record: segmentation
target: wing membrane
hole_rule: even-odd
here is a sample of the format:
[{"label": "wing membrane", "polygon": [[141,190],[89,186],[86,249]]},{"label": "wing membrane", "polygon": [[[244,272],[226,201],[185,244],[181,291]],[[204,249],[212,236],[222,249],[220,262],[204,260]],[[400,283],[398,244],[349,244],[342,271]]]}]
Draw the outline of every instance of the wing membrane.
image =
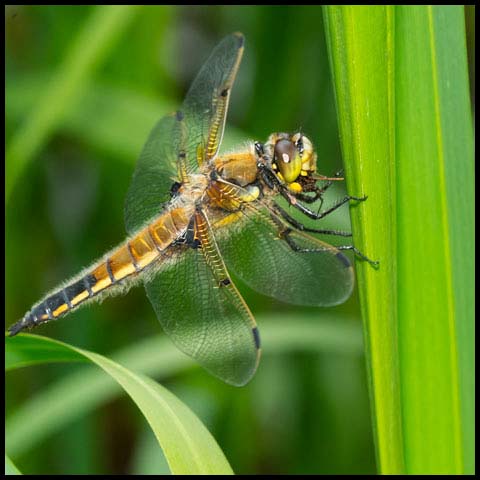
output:
[{"label": "wing membrane", "polygon": [[130,235],[147,221],[160,213],[162,204],[170,199],[170,188],[174,181],[178,180],[177,163],[177,151],[175,138],[178,134],[178,123],[174,114],[161,118],[152,130],[139,158],[126,198],[125,207],[125,221],[127,231]]},{"label": "wing membrane", "polygon": [[[237,386],[246,384],[254,374],[259,360],[258,332],[253,318],[248,308],[233,284],[229,283],[230,279],[218,254],[214,241],[202,239],[202,247],[197,249],[186,248],[176,261],[175,265],[163,271],[154,279],[146,283],[145,288],[159,320],[165,331],[182,351],[192,357],[211,373],[226,382]],[[206,238],[210,238],[207,230]]]},{"label": "wing membrane", "polygon": [[133,178],[126,197],[125,220],[128,233],[132,233],[159,213],[161,204],[169,200],[170,188],[174,181],[184,181],[186,174],[196,172],[200,163],[214,157],[219,147],[223,134],[230,93],[242,55],[244,38],[241,34],[235,33],[226,37],[217,45],[193,82],[179,111],[160,120],[150,134],[137,163]]},{"label": "wing membrane", "polygon": [[244,37],[239,33],[234,33],[226,37],[216,46],[193,82],[186,96],[181,109],[184,119],[186,134],[185,150],[187,155],[187,173],[197,172],[199,164],[214,157],[221,143],[228,106],[231,88],[234,82],[243,51]]},{"label": "wing membrane", "polygon": [[337,248],[301,232],[292,230],[288,235],[290,240],[300,251],[294,251],[281,234],[287,227],[284,223],[270,208],[267,204],[257,201],[257,206],[246,204],[238,221],[215,231],[219,246],[226,263],[244,282],[256,291],[288,303],[299,305],[330,306],[342,303],[350,296],[354,284],[353,269],[348,259]]}]

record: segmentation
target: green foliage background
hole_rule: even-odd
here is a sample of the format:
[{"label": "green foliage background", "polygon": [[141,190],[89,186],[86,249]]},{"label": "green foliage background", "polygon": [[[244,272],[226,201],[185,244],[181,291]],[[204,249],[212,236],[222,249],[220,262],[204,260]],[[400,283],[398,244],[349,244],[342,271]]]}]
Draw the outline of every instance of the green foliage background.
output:
[{"label": "green foliage background", "polygon": [[[48,290],[75,273],[124,238],[123,202],[138,154],[156,120],[179,105],[194,75],[219,39],[231,31],[242,31],[246,37],[246,51],[232,96],[225,141],[226,148],[247,139],[263,140],[273,131],[293,131],[301,128],[313,141],[319,154],[319,171],[329,175],[341,167],[339,136],[324,31],[321,7],[198,7],[129,7],[116,14],[112,8],[70,7],[9,7],[6,11],[6,129],[7,140],[6,255],[6,325],[13,323]],[[39,333],[109,356],[126,350],[142,352],[145,358],[127,357],[184,401],[202,420],[220,445],[235,473],[376,473],[375,461],[357,292],[343,306],[327,309],[299,308],[275,302],[239,285],[263,332],[263,356],[258,373],[248,386],[238,389],[221,383],[179,355],[168,357],[169,342],[159,338],[162,330],[141,287],[124,296],[81,310],[61,322],[48,324]],[[102,381],[84,365],[54,364],[21,369],[6,376],[7,420],[15,438],[8,453],[23,473],[167,473],[168,469],[150,429],[129,398],[118,389],[107,394],[101,388]],[[347,207],[324,224],[349,229]],[[45,423],[34,422],[43,404],[58,407]],[[74,400],[87,391],[82,409]]]}]

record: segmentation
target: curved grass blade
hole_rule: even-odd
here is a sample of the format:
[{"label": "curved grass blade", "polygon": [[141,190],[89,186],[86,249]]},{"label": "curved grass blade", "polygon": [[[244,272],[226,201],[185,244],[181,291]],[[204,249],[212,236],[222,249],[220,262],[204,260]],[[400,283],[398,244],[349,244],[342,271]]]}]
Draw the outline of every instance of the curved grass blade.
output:
[{"label": "curved grass blade", "polygon": [[14,464],[10,458],[5,454],[5,475],[20,475],[22,474]]},{"label": "curved grass blade", "polygon": [[[60,379],[29,399],[7,418],[6,427],[6,434],[10,454],[21,455],[30,450],[50,436],[75,420],[116,397],[121,393],[121,388],[115,381],[98,370],[84,368]],[[269,346],[265,354],[284,354],[294,351],[315,351],[340,353],[357,356],[362,354],[362,344],[361,331],[357,322],[349,317],[342,318],[337,315],[331,320],[320,321],[316,316],[311,319],[289,315],[276,315],[273,319],[259,318],[265,345]],[[166,336],[155,336],[131,346],[112,356],[114,360],[142,374],[157,378],[171,377],[194,366],[193,361],[177,349]]]},{"label": "curved grass blade", "polygon": [[145,416],[163,450],[172,473],[177,474],[229,474],[233,473],[224,455],[212,436],[190,409],[166,389],[146,376],[132,372],[119,364],[103,356],[56,341],[42,337],[22,334],[15,338],[5,338],[9,355],[15,354],[16,346],[22,351],[22,361],[17,363],[11,358],[7,362],[11,368],[17,368],[25,364],[25,358],[30,357],[30,364],[37,358],[47,359],[50,352],[54,351],[53,360],[57,357],[59,351],[63,348],[79,359],[86,359],[97,365],[113,378],[129,394]]},{"label": "curved grass blade", "polygon": [[86,361],[86,359],[78,355],[75,351],[64,348],[64,346],[53,342],[49,344],[42,344],[39,349],[38,341],[35,337],[27,336],[21,336],[19,342],[11,342],[6,333],[5,354],[5,370],[7,371],[43,363],[54,362],[65,362]]}]

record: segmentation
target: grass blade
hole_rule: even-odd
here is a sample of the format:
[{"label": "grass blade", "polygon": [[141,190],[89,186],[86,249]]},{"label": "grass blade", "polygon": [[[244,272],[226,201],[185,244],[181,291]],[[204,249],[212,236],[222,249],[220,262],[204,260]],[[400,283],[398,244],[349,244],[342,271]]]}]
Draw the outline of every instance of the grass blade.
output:
[{"label": "grass blade", "polygon": [[325,24],[333,75],[347,182],[349,194],[357,196],[368,195],[368,200],[351,208],[352,229],[356,246],[368,256],[380,262],[380,268],[375,270],[365,262],[357,262],[356,269],[364,323],[365,346],[367,350],[367,369],[369,374],[373,424],[376,441],[377,465],[382,473],[403,473],[403,451],[399,369],[397,348],[395,260],[396,256],[395,223],[394,106],[393,62],[394,58],[394,24],[393,7],[325,7]]},{"label": "grass blade", "polygon": [[370,372],[378,465],[381,473],[474,473],[474,251],[474,194],[473,139],[469,94],[463,6],[376,7],[327,7],[325,13],[349,192],[354,195],[369,194],[369,201],[352,210],[352,222],[356,245],[382,263],[377,273],[366,265],[357,265],[367,350],[367,364]]},{"label": "grass blade", "polygon": [[163,450],[172,473],[177,474],[231,474],[232,471],[223,453],[212,436],[190,409],[163,387],[144,375],[138,374],[103,356],[56,341],[38,336],[22,334],[15,338],[6,337],[6,343],[10,354],[18,348],[22,350],[23,361],[15,365],[13,361],[9,361],[10,368],[18,367],[24,364],[25,357],[29,356],[32,360],[36,357],[43,359],[48,358],[48,352],[55,350],[55,358],[61,348],[68,350],[81,359],[86,358],[109,374],[129,394],[145,416]]},{"label": "grass blade", "polygon": [[5,475],[21,475],[21,473],[7,455],[5,455]]},{"label": "grass blade", "polygon": [[[6,424],[6,435],[8,439],[9,453],[13,455],[21,455],[31,450],[44,440],[70,423],[121,394],[121,387],[114,381],[106,378],[101,371],[89,369],[81,369],[61,378],[30,398],[8,417]],[[297,350],[352,355],[356,356],[362,354],[362,342],[361,333],[358,323],[347,317],[343,319],[337,316],[331,320],[320,321],[317,317],[307,320],[301,316],[297,317],[290,315],[276,315],[271,320],[259,318],[264,345],[268,345],[263,354],[286,354]],[[116,362],[127,365],[130,369],[148,376],[162,379],[176,375],[193,366],[193,361],[177,349],[170,340],[164,336],[156,336],[134,344],[111,356]]]},{"label": "grass blade", "polygon": [[398,238],[401,254],[398,258],[398,294],[403,413],[407,471],[413,473],[473,473],[474,423],[474,289],[474,194],[473,141],[466,56],[464,17],[463,7],[397,7],[397,154]]}]

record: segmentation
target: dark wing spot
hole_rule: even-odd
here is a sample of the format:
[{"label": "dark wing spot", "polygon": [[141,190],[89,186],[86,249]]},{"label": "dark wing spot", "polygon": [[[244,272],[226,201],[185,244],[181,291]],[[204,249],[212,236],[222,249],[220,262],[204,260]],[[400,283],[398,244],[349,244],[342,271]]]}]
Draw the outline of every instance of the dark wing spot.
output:
[{"label": "dark wing spot", "polygon": [[239,48],[243,47],[245,40],[245,38],[242,33],[238,32],[234,33],[234,35],[236,37],[238,44],[238,48]]},{"label": "dark wing spot", "polygon": [[170,195],[171,197],[175,196],[178,192],[181,186],[181,183],[177,182],[174,182],[170,189]]},{"label": "dark wing spot", "polygon": [[260,335],[257,327],[255,327],[251,329],[254,337],[255,345],[257,349],[260,349],[261,343],[260,339]]},{"label": "dark wing spot", "polygon": [[229,89],[230,88],[224,88],[226,89],[222,90],[220,95],[223,97],[226,97],[228,95]]},{"label": "dark wing spot", "polygon": [[220,285],[222,286],[226,286],[230,285],[231,282],[229,278],[225,278],[221,280]]},{"label": "dark wing spot", "polygon": [[336,255],[336,256],[344,265],[347,268],[351,267],[351,263],[350,261],[343,253],[339,252]]}]

